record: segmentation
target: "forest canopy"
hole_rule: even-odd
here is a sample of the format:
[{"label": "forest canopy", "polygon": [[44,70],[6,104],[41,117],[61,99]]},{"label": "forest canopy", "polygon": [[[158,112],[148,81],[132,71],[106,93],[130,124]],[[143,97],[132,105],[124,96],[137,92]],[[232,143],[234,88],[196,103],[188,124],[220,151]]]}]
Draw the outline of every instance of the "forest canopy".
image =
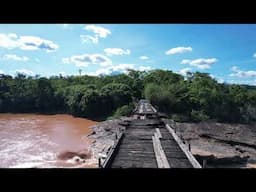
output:
[{"label": "forest canopy", "polygon": [[37,76],[26,76],[22,74],[18,74],[14,77],[2,74],[0,76],[0,112],[25,113],[68,113],[76,116],[94,119],[105,119],[111,116],[129,115],[133,109],[134,105],[139,99],[144,98],[148,99],[160,111],[165,113],[171,118],[177,121],[201,121],[211,119],[221,122],[233,122],[248,123],[256,120],[256,87],[242,85],[219,83],[207,73],[187,73],[186,77],[170,71],[160,70],[154,70],[146,72],[130,70],[127,74],[123,74],[102,76],[53,76],[48,78]]}]

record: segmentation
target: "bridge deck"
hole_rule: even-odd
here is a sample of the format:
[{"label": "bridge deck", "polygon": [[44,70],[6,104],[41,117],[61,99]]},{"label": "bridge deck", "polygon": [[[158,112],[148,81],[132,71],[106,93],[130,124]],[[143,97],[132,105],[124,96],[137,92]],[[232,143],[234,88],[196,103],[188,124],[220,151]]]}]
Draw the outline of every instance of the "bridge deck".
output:
[{"label": "bridge deck", "polygon": [[[159,166],[157,161],[156,154],[153,143],[152,136],[161,134],[159,138],[162,150],[168,162],[170,168],[193,168],[193,167],[190,161],[179,145],[175,140],[172,135],[165,126],[164,122],[160,119],[155,119],[135,119],[130,122],[125,131],[122,139],[118,148],[116,148],[112,158],[111,162],[109,162],[107,167],[114,168],[158,168]],[[145,110],[149,112],[156,113],[152,108],[151,104],[142,102],[136,109],[138,113],[144,114]]]}]

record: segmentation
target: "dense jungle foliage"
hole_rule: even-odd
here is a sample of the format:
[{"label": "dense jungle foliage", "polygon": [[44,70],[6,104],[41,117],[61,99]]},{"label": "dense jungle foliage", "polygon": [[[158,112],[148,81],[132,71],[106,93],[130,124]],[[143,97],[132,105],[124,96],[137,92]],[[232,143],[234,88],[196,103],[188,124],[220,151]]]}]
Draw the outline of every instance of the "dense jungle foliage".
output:
[{"label": "dense jungle foliage", "polygon": [[123,115],[128,115],[132,112],[134,105],[139,99],[144,98],[148,99],[160,111],[165,113],[171,118],[177,121],[201,121],[211,119],[222,122],[233,122],[248,123],[256,120],[256,88],[252,86],[248,86],[231,84],[220,84],[206,73],[187,73],[186,77],[172,72],[173,71],[156,70],[145,72],[130,70],[128,74],[124,74],[104,76],[69,76],[65,77],[61,76],[53,76],[49,78],[41,77],[38,75],[29,77],[22,74],[18,74],[14,77],[0,74],[0,112],[25,113],[68,113],[76,116],[94,119],[105,119],[111,116],[116,117]]}]

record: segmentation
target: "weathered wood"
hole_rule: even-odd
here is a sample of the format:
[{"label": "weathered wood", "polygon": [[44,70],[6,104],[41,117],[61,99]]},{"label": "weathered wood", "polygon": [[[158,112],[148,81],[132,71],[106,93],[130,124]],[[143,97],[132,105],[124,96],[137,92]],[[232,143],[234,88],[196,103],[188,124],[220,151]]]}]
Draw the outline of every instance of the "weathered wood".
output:
[{"label": "weathered wood", "polygon": [[152,135],[153,145],[154,149],[157,162],[158,166],[158,168],[170,168],[170,166],[163,150],[159,139],[156,133],[155,133],[153,137]]},{"label": "weathered wood", "polygon": [[195,169],[196,168],[202,168],[200,164],[198,162],[194,157],[191,152],[187,149],[186,145],[184,145],[184,144],[176,134],[172,128],[167,124],[166,123],[166,127],[175,140],[182,150],[186,155],[189,160]]},{"label": "weathered wood", "polygon": [[158,111],[152,106],[151,106],[153,111],[156,113]]},{"label": "weathered wood", "polygon": [[159,129],[160,128],[156,128],[156,132],[159,139],[163,138],[162,137],[162,135]]},{"label": "weathered wood", "polygon": [[124,134],[125,133],[121,132],[118,139],[116,141],[112,148],[110,150],[107,157],[104,162],[104,163],[100,166],[104,168],[108,166],[109,166],[109,165],[114,157],[114,155],[117,151],[116,150],[120,145],[121,142],[124,135]]},{"label": "weathered wood", "polygon": [[[107,159],[104,163],[103,167],[122,168],[129,168],[133,167],[146,168],[191,168],[196,166],[192,164],[188,156],[174,137],[170,132],[163,120],[159,117],[156,109],[148,102],[142,99],[136,107],[134,113],[137,117],[127,123],[121,124],[126,127],[125,132],[122,137],[122,139],[118,139],[118,144],[113,147],[108,154]],[[140,117],[144,117],[144,119],[140,119]]]}]

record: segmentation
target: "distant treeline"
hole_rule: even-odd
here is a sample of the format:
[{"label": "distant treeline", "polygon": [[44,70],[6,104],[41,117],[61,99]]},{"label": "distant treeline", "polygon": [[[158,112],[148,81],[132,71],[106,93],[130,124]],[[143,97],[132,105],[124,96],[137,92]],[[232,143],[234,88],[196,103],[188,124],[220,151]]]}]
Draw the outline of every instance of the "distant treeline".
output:
[{"label": "distant treeline", "polygon": [[167,114],[176,121],[199,121],[213,119],[222,122],[236,122],[247,123],[256,120],[256,87],[238,85],[220,84],[205,73],[187,73],[186,78],[171,71],[156,70],[145,72],[130,70],[128,74],[124,74],[104,76],[97,77],[84,75],[82,76],[72,76],[64,77],[60,75],[47,78],[36,76],[32,77],[28,77],[22,74],[18,74],[14,77],[6,75],[0,75],[0,112],[26,113],[28,112],[35,113],[68,113],[76,116],[85,117],[93,119],[104,119],[111,116],[117,116],[130,114],[134,107],[134,103],[142,98],[146,98],[162,112]]}]

